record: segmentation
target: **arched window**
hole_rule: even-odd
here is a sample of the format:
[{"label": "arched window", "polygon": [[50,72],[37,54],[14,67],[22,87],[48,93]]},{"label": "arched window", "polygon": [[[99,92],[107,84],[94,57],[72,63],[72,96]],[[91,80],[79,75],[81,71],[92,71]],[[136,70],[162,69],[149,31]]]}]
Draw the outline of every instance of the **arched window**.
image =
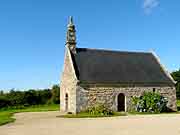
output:
[{"label": "arched window", "polygon": [[67,113],[68,109],[68,101],[69,103],[68,99],[69,101],[68,97],[69,99],[68,94],[67,92],[65,95],[65,110]]}]

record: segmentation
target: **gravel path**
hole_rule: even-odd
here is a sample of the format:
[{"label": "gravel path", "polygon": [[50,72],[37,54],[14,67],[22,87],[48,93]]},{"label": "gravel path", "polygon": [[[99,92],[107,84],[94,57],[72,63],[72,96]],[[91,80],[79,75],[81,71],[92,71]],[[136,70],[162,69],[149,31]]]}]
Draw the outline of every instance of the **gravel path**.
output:
[{"label": "gravel path", "polygon": [[0,127],[0,135],[180,135],[180,114],[169,114],[153,115],[123,116],[119,117],[103,118],[89,118],[79,119],[59,118],[55,117],[61,113],[57,112],[34,112],[32,113],[19,113],[15,115],[17,120],[13,123],[5,125]]}]

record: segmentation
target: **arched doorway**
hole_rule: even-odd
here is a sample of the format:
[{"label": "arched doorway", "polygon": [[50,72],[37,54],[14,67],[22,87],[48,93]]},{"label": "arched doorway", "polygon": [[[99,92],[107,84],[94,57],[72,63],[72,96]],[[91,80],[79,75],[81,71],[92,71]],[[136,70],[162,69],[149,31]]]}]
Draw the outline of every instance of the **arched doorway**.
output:
[{"label": "arched doorway", "polygon": [[125,95],[122,93],[121,92],[118,96],[117,100],[118,102],[117,101],[118,105],[118,111],[125,111]]},{"label": "arched doorway", "polygon": [[68,109],[68,94],[66,92],[65,97],[65,110],[67,113]]}]

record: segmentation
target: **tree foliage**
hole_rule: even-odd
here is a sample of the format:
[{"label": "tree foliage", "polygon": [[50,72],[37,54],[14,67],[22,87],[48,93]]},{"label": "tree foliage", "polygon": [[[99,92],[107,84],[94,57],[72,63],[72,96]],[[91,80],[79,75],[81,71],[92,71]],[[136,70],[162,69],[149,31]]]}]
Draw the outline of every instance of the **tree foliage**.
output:
[{"label": "tree foliage", "polygon": [[52,88],[51,92],[52,96],[51,99],[53,103],[58,104],[60,101],[60,89],[59,85],[54,85]]},{"label": "tree foliage", "polygon": [[180,69],[171,73],[172,76],[176,82],[176,86],[175,84],[176,88],[176,94],[178,99],[180,99]]},{"label": "tree foliage", "polygon": [[29,106],[34,105],[41,105],[49,103],[55,104],[59,104],[59,97],[60,89],[58,85],[55,85],[51,88],[53,89],[45,89],[39,90],[32,89],[25,91],[14,90],[14,89],[11,90],[7,93],[0,91],[0,109],[3,108],[11,107],[16,108]]}]

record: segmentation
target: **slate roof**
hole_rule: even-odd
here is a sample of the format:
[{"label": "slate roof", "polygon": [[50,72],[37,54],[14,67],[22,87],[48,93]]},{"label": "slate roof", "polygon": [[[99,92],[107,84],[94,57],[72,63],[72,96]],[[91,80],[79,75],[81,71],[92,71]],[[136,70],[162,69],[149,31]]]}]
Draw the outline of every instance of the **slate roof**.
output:
[{"label": "slate roof", "polygon": [[91,83],[95,83],[120,84],[152,84],[150,85],[157,84],[163,84],[174,85],[173,81],[170,79],[161,67],[157,60],[153,54],[149,52],[146,53],[142,52],[128,52],[118,51],[100,50],[96,49],[80,48],[76,48],[76,54],[72,54],[73,61],[76,73],[77,76],[80,81],[80,82]]}]

